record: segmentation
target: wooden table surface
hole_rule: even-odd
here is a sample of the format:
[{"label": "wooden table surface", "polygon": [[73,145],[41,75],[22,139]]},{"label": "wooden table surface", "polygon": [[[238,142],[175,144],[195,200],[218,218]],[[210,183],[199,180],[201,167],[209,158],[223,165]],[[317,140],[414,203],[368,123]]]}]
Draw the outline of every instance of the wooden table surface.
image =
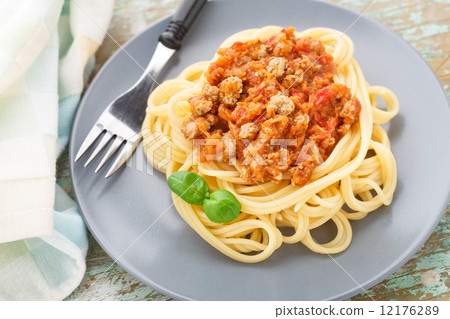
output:
[{"label": "wooden table surface", "polygon": [[[448,95],[450,96],[450,0],[378,0],[366,14],[384,24],[396,32],[411,44],[428,62],[440,79]],[[400,269],[381,283],[367,290],[375,300],[450,300],[450,253],[450,211],[449,207],[436,229],[421,249]],[[90,248],[87,257],[87,271],[80,285],[66,300],[167,300],[171,299],[137,281],[113,261],[89,235]],[[116,0],[113,18],[108,31],[113,40],[107,36],[96,56],[95,73],[113,53],[119,48],[115,41],[122,44],[153,22],[173,12],[180,0]],[[71,189],[67,156],[63,156],[58,163],[59,182],[67,192],[71,193]],[[332,0],[343,6],[361,12],[370,4],[371,0]],[[372,300],[367,294],[359,294],[349,300]]]}]

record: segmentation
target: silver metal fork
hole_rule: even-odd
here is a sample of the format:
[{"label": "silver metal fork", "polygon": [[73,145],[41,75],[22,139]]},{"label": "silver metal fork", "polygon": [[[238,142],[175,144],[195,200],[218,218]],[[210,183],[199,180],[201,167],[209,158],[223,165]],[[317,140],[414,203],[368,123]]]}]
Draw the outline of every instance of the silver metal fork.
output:
[{"label": "silver metal fork", "polygon": [[183,38],[204,4],[207,0],[184,0],[177,9],[165,32],[160,35],[158,44],[151,60],[144,73],[134,85],[108,105],[88,134],[79,149],[74,162],[79,160],[99,137],[103,136],[84,166],[87,167],[100,152],[112,139],[112,143],[95,171],[96,174],[123,144],[122,148],[105,176],[107,178],[116,172],[126,161],[132,155],[142,138],[141,129],[145,114],[148,96],[155,83],[155,79],[167,62],[180,47]]}]

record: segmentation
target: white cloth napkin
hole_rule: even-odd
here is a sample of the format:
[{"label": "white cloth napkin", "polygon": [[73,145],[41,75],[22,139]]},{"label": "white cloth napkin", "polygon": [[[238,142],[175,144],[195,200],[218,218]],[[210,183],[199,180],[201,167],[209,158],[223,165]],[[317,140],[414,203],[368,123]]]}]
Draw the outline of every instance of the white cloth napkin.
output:
[{"label": "white cloth napkin", "polygon": [[93,66],[93,56],[103,40],[112,14],[114,0],[0,0],[0,300],[37,300],[62,299],[71,293],[79,284],[84,274],[87,245],[86,231],[76,205],[55,182],[55,172],[56,160],[67,144],[72,121],[88,72]]}]

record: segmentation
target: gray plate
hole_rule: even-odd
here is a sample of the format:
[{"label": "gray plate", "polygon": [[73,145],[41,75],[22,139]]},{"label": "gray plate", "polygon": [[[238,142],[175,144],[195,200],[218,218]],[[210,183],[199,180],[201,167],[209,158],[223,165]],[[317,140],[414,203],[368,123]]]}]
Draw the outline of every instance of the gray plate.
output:
[{"label": "gray plate", "polygon": [[[422,245],[436,226],[448,201],[450,190],[450,115],[448,101],[439,81],[427,64],[405,41],[382,25],[363,17],[348,32],[355,44],[355,55],[370,83],[389,87],[397,94],[401,105],[400,114],[392,120],[388,131],[398,166],[398,186],[392,206],[379,209],[361,221],[352,222],[354,233],[350,247],[344,252],[331,258],[313,253],[301,245],[284,245],[267,260],[258,264],[243,264],[229,259],[208,245],[181,219],[173,207],[164,176],[158,173],[152,175],[146,172],[142,149],[138,149],[133,167],[125,167],[108,180],[103,179],[106,169],[95,175],[93,170],[99,162],[98,158],[88,169],[82,165],[87,155],[74,165],[73,159],[83,139],[107,104],[127,88],[141,75],[142,71],[125,52],[120,50],[108,61],[85,93],[74,123],[70,148],[71,171],[75,192],[87,225],[96,239],[110,256],[127,271],[146,284],[177,299],[216,300],[304,300],[343,299],[354,295],[386,278],[410,258]],[[268,25],[295,26],[298,30],[319,26],[332,27],[343,31],[358,18],[358,14],[332,4],[312,1],[271,1],[254,0],[235,2],[209,2],[185,39],[182,50],[172,60],[162,78],[172,78],[188,65],[197,61],[210,59],[218,46],[226,37],[240,30]],[[125,48],[142,66],[146,65],[156,45],[157,38],[170,20],[166,17],[126,43]],[[323,231],[320,237],[327,237]]]}]

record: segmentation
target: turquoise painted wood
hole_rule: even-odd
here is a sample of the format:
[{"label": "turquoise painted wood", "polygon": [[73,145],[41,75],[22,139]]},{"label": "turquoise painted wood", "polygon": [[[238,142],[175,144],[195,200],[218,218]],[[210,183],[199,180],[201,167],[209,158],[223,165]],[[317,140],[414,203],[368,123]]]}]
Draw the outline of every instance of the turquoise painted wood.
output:
[{"label": "turquoise painted wood", "polygon": [[[367,11],[367,15],[379,21],[395,31],[416,48],[428,62],[440,79],[450,98],[450,0],[377,0],[375,4]],[[450,208],[446,213],[431,236],[422,248],[399,270],[384,281],[370,289],[366,293],[355,296],[351,300],[422,300],[450,300],[450,253]],[[87,273],[79,287],[66,300],[168,300],[167,297],[140,283],[111,260],[90,235],[90,247],[87,259]],[[117,0],[111,25],[108,32],[115,40],[106,38],[97,55],[96,72],[103,64],[118,48],[116,41],[121,44],[156,20],[173,12],[180,0]],[[58,163],[58,181],[68,193],[72,192],[68,170],[67,156],[63,156]],[[363,13],[372,1],[368,0],[332,0],[336,3]]]}]

